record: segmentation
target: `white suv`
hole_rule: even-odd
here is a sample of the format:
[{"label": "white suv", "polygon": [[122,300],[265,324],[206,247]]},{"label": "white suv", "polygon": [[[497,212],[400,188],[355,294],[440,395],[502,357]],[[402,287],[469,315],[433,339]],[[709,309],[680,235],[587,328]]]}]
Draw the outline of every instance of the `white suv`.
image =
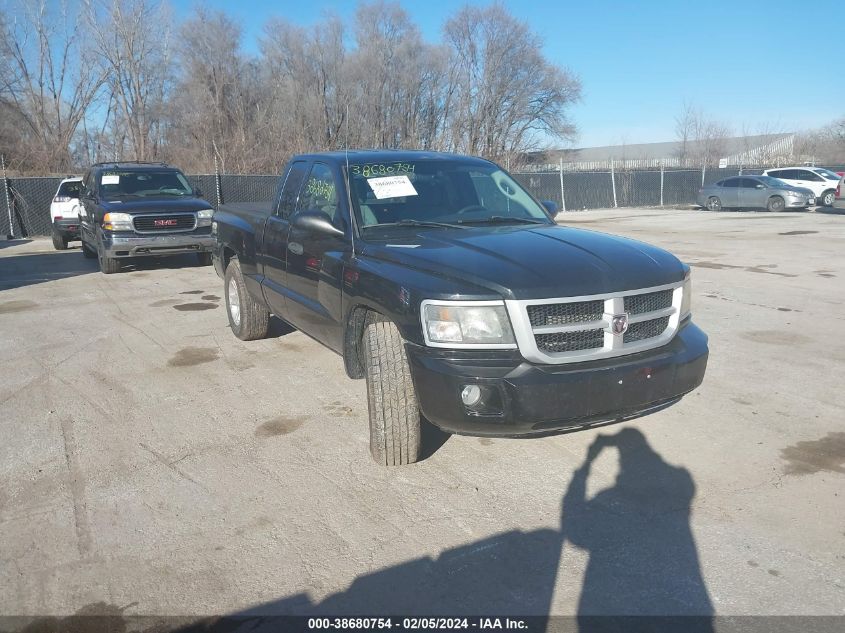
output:
[{"label": "white suv", "polygon": [[788,167],[766,170],[762,174],[779,179],[793,186],[809,189],[815,194],[816,200],[825,206],[833,206],[836,196],[836,191],[840,184],[842,177],[832,171],[818,167]]},{"label": "white suv", "polygon": [[52,201],[50,208],[52,224],[52,238],[54,247],[58,250],[67,250],[69,240],[80,240],[79,225],[79,201],[82,178],[76,177],[62,180]]}]

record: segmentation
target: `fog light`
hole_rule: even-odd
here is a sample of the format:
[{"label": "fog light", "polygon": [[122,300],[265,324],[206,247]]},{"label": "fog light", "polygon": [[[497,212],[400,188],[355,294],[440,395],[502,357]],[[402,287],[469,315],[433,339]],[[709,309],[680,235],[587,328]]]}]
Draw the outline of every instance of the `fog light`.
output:
[{"label": "fog light", "polygon": [[464,405],[468,407],[474,407],[479,404],[482,395],[481,388],[477,385],[465,385],[461,393],[461,398]]}]

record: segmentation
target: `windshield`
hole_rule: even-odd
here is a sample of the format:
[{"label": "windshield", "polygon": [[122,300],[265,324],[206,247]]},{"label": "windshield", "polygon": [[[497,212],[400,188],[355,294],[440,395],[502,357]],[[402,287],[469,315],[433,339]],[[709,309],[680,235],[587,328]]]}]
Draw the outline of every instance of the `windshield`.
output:
[{"label": "windshield", "polygon": [[104,198],[139,197],[178,196],[188,196],[193,194],[193,190],[185,178],[180,172],[173,170],[162,170],[158,171],[150,170],[137,171],[125,170],[111,170],[103,172],[100,176],[100,195]]},{"label": "windshield", "polygon": [[421,222],[451,225],[495,223],[552,223],[545,210],[511,177],[494,165],[479,165],[458,161],[436,160],[424,160],[412,162],[349,164],[351,194],[360,225],[365,229],[388,226],[414,226]]}]

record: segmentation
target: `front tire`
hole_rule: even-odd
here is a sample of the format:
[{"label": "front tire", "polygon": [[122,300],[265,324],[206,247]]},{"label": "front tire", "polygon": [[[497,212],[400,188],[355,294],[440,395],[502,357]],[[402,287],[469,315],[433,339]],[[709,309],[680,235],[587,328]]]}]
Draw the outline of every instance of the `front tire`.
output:
[{"label": "front tire", "polygon": [[68,246],[68,239],[60,234],[54,230],[52,233],[52,241],[53,245],[56,250],[67,250]]},{"label": "front tire", "polygon": [[824,206],[828,207],[832,207],[834,204],[836,195],[834,190],[828,190],[823,193],[821,197],[821,201]]},{"label": "front tire", "polygon": [[421,443],[421,415],[406,355],[404,341],[394,323],[381,321],[369,324],[364,333],[363,344],[369,415],[370,437],[370,451],[373,458],[379,464],[390,466],[411,464],[419,460]]},{"label": "front tire", "polygon": [[232,258],[226,270],[224,280],[224,289],[227,311],[230,327],[234,335],[241,340],[248,341],[266,338],[269,330],[269,311],[254,300],[247,290],[237,258]]},{"label": "front tire", "polygon": [[100,269],[103,274],[110,274],[119,273],[121,266],[119,259],[107,257],[103,252],[101,247],[99,248],[97,253]]},{"label": "front tire", "polygon": [[782,212],[785,208],[785,201],[783,197],[777,196],[773,196],[768,200],[767,207],[768,212]]},{"label": "front tire", "polygon": [[721,201],[717,196],[712,196],[708,198],[706,208],[710,211],[722,211],[722,206]]}]

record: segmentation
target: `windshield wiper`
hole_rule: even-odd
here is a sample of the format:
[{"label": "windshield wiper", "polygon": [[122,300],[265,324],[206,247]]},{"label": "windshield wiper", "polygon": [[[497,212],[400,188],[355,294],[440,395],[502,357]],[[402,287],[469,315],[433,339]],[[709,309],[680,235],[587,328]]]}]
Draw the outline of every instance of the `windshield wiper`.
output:
[{"label": "windshield wiper", "polygon": [[464,220],[460,220],[459,224],[471,224],[494,223],[506,223],[510,222],[534,224],[546,224],[548,223],[538,219],[530,218],[506,216],[491,216],[487,218]]},{"label": "windshield wiper", "polygon": [[384,223],[366,226],[362,228],[368,229],[370,228],[399,226],[426,227],[453,228],[465,228],[458,224],[430,221],[417,220],[409,219],[388,223]]}]

